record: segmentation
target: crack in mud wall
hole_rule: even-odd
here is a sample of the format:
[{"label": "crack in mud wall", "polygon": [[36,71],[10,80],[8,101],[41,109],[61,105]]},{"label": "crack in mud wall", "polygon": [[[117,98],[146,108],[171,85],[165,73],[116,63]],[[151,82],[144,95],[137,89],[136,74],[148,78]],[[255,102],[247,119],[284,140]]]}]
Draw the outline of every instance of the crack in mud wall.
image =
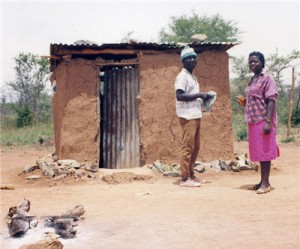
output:
[{"label": "crack in mud wall", "polygon": [[[179,58],[179,54],[175,54],[152,55],[140,55],[140,97],[139,106],[141,149],[141,164],[151,163],[158,159],[163,161],[174,162],[178,162],[180,156],[181,138],[181,131],[175,109],[175,92],[174,88],[175,78],[182,68],[182,64]],[[205,161],[209,161],[217,159],[229,159],[233,157],[233,138],[231,118],[232,118],[230,99],[228,60],[228,56],[227,52],[210,51],[201,53],[198,57],[198,64],[194,72],[200,84],[201,90],[205,92],[210,90],[217,91],[217,99],[211,113],[203,113],[203,118],[201,122],[201,133],[200,152],[197,160]]]}]

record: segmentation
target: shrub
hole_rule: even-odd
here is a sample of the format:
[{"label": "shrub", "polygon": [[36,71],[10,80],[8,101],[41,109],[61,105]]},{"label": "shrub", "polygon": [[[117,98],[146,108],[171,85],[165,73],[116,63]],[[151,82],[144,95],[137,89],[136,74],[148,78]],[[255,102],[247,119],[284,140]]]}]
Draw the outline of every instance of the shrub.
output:
[{"label": "shrub", "polygon": [[16,123],[16,127],[20,128],[26,126],[28,126],[32,124],[33,114],[31,110],[30,110],[27,105],[26,107],[21,107],[17,109],[16,110],[17,114]]},{"label": "shrub", "polygon": [[244,122],[243,119],[243,115],[239,113],[233,113],[233,124],[232,122],[233,128],[233,132],[236,140],[239,141],[246,141],[248,138],[248,130],[247,126]]},{"label": "shrub", "polygon": [[283,143],[286,143],[295,142],[295,138],[293,137],[288,137],[280,141]]}]

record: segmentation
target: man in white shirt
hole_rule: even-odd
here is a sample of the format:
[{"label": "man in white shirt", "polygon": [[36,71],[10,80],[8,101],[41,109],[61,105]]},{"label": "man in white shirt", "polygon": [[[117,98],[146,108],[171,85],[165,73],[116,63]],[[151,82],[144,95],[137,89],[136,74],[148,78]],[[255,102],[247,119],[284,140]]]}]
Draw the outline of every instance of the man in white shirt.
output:
[{"label": "man in white shirt", "polygon": [[175,82],[176,100],[176,110],[182,130],[182,143],[180,164],[181,168],[181,177],[180,186],[187,187],[201,187],[201,180],[196,178],[193,170],[198,154],[200,146],[200,126],[202,115],[201,107],[202,101],[200,100],[207,100],[214,97],[213,95],[206,93],[200,91],[200,87],[195,76],[192,73],[197,64],[196,59],[197,55],[192,47],[187,46],[182,50],[180,58],[183,64],[183,69],[178,75]]}]

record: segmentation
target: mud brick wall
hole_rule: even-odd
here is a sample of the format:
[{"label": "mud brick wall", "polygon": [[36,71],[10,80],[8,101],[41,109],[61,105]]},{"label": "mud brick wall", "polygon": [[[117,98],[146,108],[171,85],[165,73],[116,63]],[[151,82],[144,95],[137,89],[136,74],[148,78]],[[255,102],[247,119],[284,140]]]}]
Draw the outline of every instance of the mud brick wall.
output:
[{"label": "mud brick wall", "polygon": [[[179,54],[175,54],[152,55],[141,54],[140,59],[140,100],[139,109],[140,125],[141,147],[141,163],[151,163],[158,159],[167,162],[178,162],[180,156],[181,138],[181,131],[175,109],[175,93],[174,86],[175,78],[182,68],[182,64],[179,58]],[[217,100],[214,105],[211,113],[203,113],[203,118],[201,124],[201,133],[200,152],[198,158],[201,161],[210,161],[218,159],[231,159],[233,156],[233,140],[232,125],[231,121],[232,117],[230,98],[228,61],[228,55],[226,52],[208,51],[200,54],[197,59],[198,63],[194,71],[200,85],[201,91],[207,91],[212,90],[217,92]]]},{"label": "mud brick wall", "polygon": [[97,92],[98,80],[98,68],[90,61],[82,59],[76,59],[70,61],[61,63],[53,73],[53,77],[56,81],[56,92],[53,97],[53,119],[55,134],[55,141],[56,153],[60,159],[74,159],[81,163],[85,160],[95,164],[98,160],[99,136],[99,113]]},{"label": "mud brick wall", "polygon": [[[99,70],[94,61],[90,61],[82,59],[76,59],[59,64],[52,76],[57,82],[56,92],[53,98],[53,112],[56,153],[60,159],[74,159],[80,162],[86,161],[97,163],[99,159],[99,110],[98,90],[99,80]],[[177,53],[146,54],[139,53],[139,80],[140,84],[139,105],[140,143],[141,165],[159,160],[166,162],[178,162],[180,157],[181,137],[181,131],[175,109],[175,95],[174,84],[176,76],[182,70],[182,64]],[[194,71],[203,92],[212,90],[217,92],[217,99],[210,113],[203,113],[203,118],[201,122],[201,139],[198,160],[205,162],[220,159],[233,159],[233,135],[232,130],[228,62],[228,53],[219,51],[207,51],[198,55],[198,64]]]}]

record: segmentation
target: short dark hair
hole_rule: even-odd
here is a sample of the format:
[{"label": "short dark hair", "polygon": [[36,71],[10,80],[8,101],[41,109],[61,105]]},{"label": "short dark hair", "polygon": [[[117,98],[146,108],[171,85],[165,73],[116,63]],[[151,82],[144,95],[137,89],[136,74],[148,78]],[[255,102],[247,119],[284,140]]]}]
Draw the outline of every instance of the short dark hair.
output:
[{"label": "short dark hair", "polygon": [[255,51],[254,51],[250,53],[248,58],[252,57],[250,56],[254,56],[259,57],[257,58],[261,61],[262,65],[262,68],[266,67],[265,66],[265,60],[264,56],[261,52]]}]

